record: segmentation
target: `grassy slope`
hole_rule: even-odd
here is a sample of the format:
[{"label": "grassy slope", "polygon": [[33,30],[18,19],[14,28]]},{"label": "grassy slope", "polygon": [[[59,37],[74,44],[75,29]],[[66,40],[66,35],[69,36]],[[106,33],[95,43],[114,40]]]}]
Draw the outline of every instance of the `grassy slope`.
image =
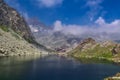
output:
[{"label": "grassy slope", "polygon": [[105,47],[101,46],[100,44],[96,44],[96,46],[95,44],[93,49],[92,47],[81,51],[78,46],[77,48],[76,48],[70,52],[69,53],[70,55],[76,58],[92,58],[105,59],[111,60],[114,56],[112,55],[112,51],[111,51],[114,46],[110,45],[109,45]]}]

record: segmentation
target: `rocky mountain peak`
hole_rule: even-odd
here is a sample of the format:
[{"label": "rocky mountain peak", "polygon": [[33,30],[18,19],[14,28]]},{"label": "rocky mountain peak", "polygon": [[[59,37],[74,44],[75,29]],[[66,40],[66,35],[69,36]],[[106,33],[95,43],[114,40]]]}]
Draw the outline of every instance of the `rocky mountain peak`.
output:
[{"label": "rocky mountain peak", "polygon": [[75,49],[84,50],[88,49],[95,46],[93,45],[96,45],[96,41],[95,40],[91,38],[86,38],[88,39],[85,39],[82,41],[81,42],[78,46],[79,47],[75,47],[77,48]]},{"label": "rocky mountain peak", "polygon": [[5,0],[0,0],[0,25],[2,25],[10,28],[20,35],[27,40],[29,40],[33,39],[33,37],[31,33],[31,31],[27,24],[26,23],[24,18],[14,9],[7,5],[4,1]]},{"label": "rocky mountain peak", "polygon": [[95,43],[95,40],[91,38],[86,38],[88,39],[85,39],[81,42],[84,43]]}]

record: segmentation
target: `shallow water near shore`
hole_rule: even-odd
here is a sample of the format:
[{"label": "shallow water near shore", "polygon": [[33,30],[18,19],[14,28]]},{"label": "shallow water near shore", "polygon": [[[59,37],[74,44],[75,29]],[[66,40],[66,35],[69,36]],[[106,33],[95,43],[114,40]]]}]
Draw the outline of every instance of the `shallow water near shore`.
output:
[{"label": "shallow water near shore", "polygon": [[120,66],[115,64],[103,62],[99,63],[96,63],[83,60],[81,61],[76,60],[72,58],[67,57],[63,57],[54,55],[50,56],[36,57],[33,56],[29,57],[14,57],[0,58],[0,80],[103,80],[103,78],[114,75],[115,74],[118,72],[120,72]]}]

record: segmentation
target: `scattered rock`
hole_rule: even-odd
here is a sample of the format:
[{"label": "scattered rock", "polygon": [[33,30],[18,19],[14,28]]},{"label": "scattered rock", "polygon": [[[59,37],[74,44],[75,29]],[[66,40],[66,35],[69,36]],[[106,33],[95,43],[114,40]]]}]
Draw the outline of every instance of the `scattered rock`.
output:
[{"label": "scattered rock", "polygon": [[120,73],[117,73],[115,76],[106,78],[103,80],[120,80]]},{"label": "scattered rock", "polygon": [[118,54],[120,54],[120,44],[117,44],[112,50],[113,55]]},{"label": "scattered rock", "polygon": [[0,29],[0,34],[2,34],[2,36],[0,36],[0,56],[13,56],[20,55],[18,56],[25,55],[34,55],[35,54],[39,55],[42,53],[39,51],[42,51],[35,48],[37,47],[35,47],[31,44],[30,44],[26,41],[23,39],[17,39],[10,33],[12,32],[6,32]]}]

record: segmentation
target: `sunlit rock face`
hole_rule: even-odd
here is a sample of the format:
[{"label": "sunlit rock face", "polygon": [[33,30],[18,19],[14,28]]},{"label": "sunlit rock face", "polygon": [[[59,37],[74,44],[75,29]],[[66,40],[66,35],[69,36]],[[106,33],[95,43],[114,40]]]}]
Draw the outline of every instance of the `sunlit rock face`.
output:
[{"label": "sunlit rock face", "polygon": [[4,1],[5,0],[0,0],[0,25],[3,25],[9,27],[24,38],[28,40],[28,39],[32,39],[33,37],[31,33],[30,29],[27,25],[23,17],[21,16],[20,15],[16,10],[7,5]]}]

